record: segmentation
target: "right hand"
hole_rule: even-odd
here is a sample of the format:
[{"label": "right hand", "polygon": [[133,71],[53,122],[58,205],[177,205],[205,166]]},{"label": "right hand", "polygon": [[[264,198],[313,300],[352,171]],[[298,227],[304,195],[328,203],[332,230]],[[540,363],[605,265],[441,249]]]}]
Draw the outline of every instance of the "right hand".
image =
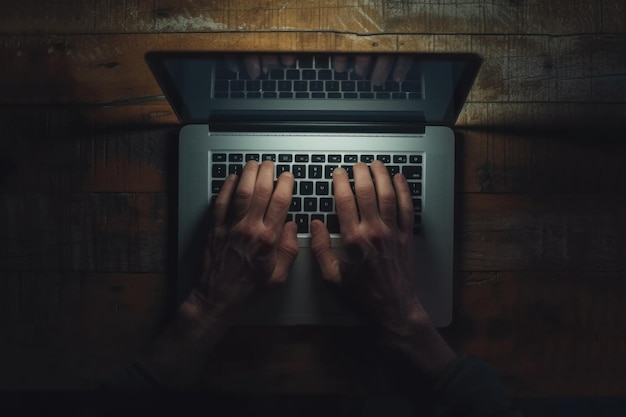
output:
[{"label": "right hand", "polygon": [[370,315],[374,322],[381,326],[382,330],[398,336],[405,335],[413,331],[416,324],[431,324],[430,319],[420,303],[415,286],[416,271],[413,236],[413,206],[407,181],[402,174],[396,174],[392,181],[386,168],[379,160],[371,163],[371,171],[364,163],[357,163],[354,167],[354,174],[356,199],[351,189],[346,171],[340,168],[336,169],[333,174],[334,194],[340,226],[344,252],[339,259],[332,250],[328,231],[321,221],[312,221],[312,250],[321,269],[323,278],[340,286],[360,303]]}]

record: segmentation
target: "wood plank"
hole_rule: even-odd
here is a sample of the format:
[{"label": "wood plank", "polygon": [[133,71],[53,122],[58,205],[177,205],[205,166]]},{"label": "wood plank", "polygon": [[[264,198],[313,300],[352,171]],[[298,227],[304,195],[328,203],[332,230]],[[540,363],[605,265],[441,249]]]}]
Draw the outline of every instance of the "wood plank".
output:
[{"label": "wood plank", "polygon": [[622,122],[626,113],[626,56],[620,52],[626,47],[626,37],[605,35],[556,38],[548,36],[454,35],[404,35],[400,36],[382,35],[364,37],[331,33],[302,34],[281,32],[247,36],[241,33],[215,34],[123,35],[45,36],[6,37],[1,39],[0,64],[0,87],[5,92],[0,99],[0,104],[61,104],[86,105],[85,110],[112,122],[119,121],[120,112],[133,114],[135,124],[176,122],[169,107],[163,103],[162,93],[145,64],[143,55],[150,50],[207,50],[207,44],[213,50],[261,50],[304,51],[321,50],[377,52],[414,51],[450,52],[455,51],[475,52],[484,55],[485,62],[459,121],[462,126],[561,128],[571,125],[575,127],[606,126],[613,128]]},{"label": "wood plank", "polygon": [[624,194],[611,195],[591,194],[457,194],[457,269],[468,271],[537,270],[574,271],[622,271],[626,269],[626,220],[623,215],[626,211],[626,198]]},{"label": "wood plank", "polygon": [[60,193],[56,194],[35,193],[31,194],[0,194],[0,201],[0,271],[48,271],[52,272],[71,271],[125,272],[162,272],[166,270],[168,259],[167,232],[168,214],[167,195],[160,193]]},{"label": "wood plank", "polygon": [[619,33],[624,31],[626,25],[621,17],[625,9],[623,0],[606,2],[600,0],[533,2],[465,3],[441,0],[388,2],[382,1],[334,0],[299,0],[287,2],[280,0],[268,0],[251,7],[247,0],[161,0],[157,2],[146,0],[125,1],[63,0],[46,1],[26,0],[16,5],[4,4],[0,6],[0,33],[26,34],[39,33],[124,33],[291,30],[296,31],[339,31],[365,34],[378,33],[514,33],[561,35],[575,33]]},{"label": "wood plank", "polygon": [[623,271],[616,273],[587,273],[570,270],[561,272],[508,272],[466,273],[456,305],[453,323],[446,333],[459,340],[458,345],[461,350],[489,360],[497,369],[511,392],[519,396],[625,396],[626,384],[622,377],[626,369],[624,350],[626,339],[622,330],[626,324],[626,310],[623,300],[626,295],[626,276]]},{"label": "wood plank", "polygon": [[100,383],[106,381],[144,347],[151,339],[159,325],[167,294],[166,276],[162,274],[102,274],[45,272],[39,273],[22,272],[18,273],[3,273],[0,287],[4,286],[1,297],[9,300],[9,312],[0,309],[0,323],[3,336],[0,340],[0,389],[23,390],[78,389],[97,388]]}]

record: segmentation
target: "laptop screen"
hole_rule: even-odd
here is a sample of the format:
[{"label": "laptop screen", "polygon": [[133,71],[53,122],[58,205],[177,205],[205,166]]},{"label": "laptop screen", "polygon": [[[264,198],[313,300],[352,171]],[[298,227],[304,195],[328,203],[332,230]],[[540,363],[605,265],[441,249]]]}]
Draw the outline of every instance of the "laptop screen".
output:
[{"label": "laptop screen", "polygon": [[207,123],[213,121],[250,121],[279,122],[302,121],[355,122],[404,122],[431,125],[452,125],[456,120],[480,66],[481,58],[473,54],[380,54],[368,56],[352,54],[322,54],[314,53],[287,55],[271,54],[231,54],[204,52],[151,52],[146,55],[146,59],[158,82],[181,122],[186,123]]}]

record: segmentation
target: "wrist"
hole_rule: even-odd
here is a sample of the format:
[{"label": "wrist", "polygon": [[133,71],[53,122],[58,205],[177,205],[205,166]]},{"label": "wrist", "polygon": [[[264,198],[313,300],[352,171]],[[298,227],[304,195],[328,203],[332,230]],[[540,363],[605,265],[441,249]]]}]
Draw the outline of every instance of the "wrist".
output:
[{"label": "wrist", "polygon": [[391,325],[382,326],[381,337],[382,344],[402,355],[425,376],[435,378],[443,372],[449,364],[457,358],[456,354],[439,333],[422,306],[418,302],[407,316]]}]

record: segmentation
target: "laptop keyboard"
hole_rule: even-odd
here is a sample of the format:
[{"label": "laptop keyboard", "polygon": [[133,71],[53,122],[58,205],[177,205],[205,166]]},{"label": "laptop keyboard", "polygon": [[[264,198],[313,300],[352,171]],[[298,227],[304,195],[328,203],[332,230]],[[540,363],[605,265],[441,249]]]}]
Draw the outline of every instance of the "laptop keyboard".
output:
[{"label": "laptop keyboard", "polygon": [[338,153],[270,152],[213,152],[212,156],[210,185],[212,198],[216,197],[228,174],[240,174],[246,162],[250,160],[262,161],[271,160],[275,165],[275,179],[284,171],[290,171],[295,177],[292,201],[287,220],[296,222],[300,236],[310,234],[309,225],[312,220],[318,219],[325,223],[331,234],[339,234],[340,230],[333,197],[332,174],[335,167],[343,167],[347,172],[354,192],[353,165],[358,162],[369,164],[376,159],[383,162],[392,176],[399,172],[404,174],[409,184],[414,208],[414,234],[419,235],[422,230],[421,216],[423,199],[423,155],[418,153]]},{"label": "laptop keyboard", "polygon": [[423,100],[422,87],[422,77],[417,65],[413,65],[402,82],[398,82],[388,79],[381,85],[375,85],[365,77],[359,75],[351,69],[341,73],[335,72],[332,68],[331,63],[332,59],[330,55],[307,55],[299,57],[293,67],[276,69],[261,74],[257,79],[251,80],[244,68],[238,71],[231,71],[224,62],[217,65],[214,72],[213,97],[218,98],[257,99],[370,99],[393,100]]}]

